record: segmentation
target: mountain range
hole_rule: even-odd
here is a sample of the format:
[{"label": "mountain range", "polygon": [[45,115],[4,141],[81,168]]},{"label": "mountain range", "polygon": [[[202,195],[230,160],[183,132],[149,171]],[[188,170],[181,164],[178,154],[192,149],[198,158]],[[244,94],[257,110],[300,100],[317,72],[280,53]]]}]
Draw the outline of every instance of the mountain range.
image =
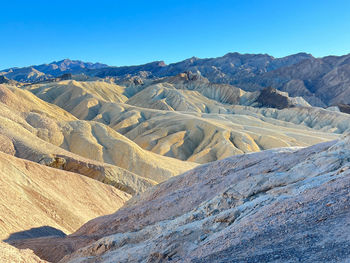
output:
[{"label": "mountain range", "polygon": [[98,63],[83,62],[78,60],[65,59],[60,61],[40,65],[21,68],[11,68],[0,71],[0,76],[5,76],[10,79],[22,82],[34,82],[41,81],[49,79],[60,76],[66,73],[77,74],[84,73],[86,70],[104,68],[108,66],[104,64]]},{"label": "mountain range", "polygon": [[219,84],[229,84],[247,91],[255,91],[270,87],[287,92],[293,97],[302,97],[313,106],[325,107],[340,104],[350,104],[347,88],[350,83],[349,69],[350,65],[350,55],[340,56],[329,56],[321,58],[316,58],[309,54],[301,53],[281,58],[277,58],[264,54],[249,54],[229,53],[222,57],[203,59],[193,57],[180,62],[167,65],[162,61],[158,61],[136,66],[114,67],[99,63],[87,63],[75,60],[66,59],[61,61],[42,65],[23,68],[14,68],[3,70],[0,74],[10,79],[25,82],[34,82],[46,80],[59,76],[65,73],[76,74],[83,74],[90,77],[100,78],[113,77],[121,80],[132,77],[139,77],[143,80],[172,76],[189,71],[200,74],[212,83]]}]

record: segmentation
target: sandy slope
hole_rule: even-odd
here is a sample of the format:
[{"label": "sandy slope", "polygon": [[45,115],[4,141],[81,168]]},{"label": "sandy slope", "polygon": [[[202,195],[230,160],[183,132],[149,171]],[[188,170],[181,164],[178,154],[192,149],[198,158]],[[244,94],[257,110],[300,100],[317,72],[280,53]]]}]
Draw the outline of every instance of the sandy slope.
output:
[{"label": "sandy slope", "polygon": [[17,232],[39,227],[48,226],[58,229],[67,234],[74,231],[85,222],[99,215],[107,214],[119,209],[130,196],[124,192],[95,180],[76,174],[51,168],[5,154],[0,152],[0,235],[0,239],[6,239],[9,235]]},{"label": "sandy slope", "polygon": [[[175,77],[164,78],[157,83],[125,87],[101,81],[64,81],[18,87],[0,84],[0,235],[17,248],[29,248],[42,258],[54,262],[216,262],[308,262],[324,261],[343,262],[350,259],[349,206],[349,161],[350,137],[331,142],[350,130],[350,115],[309,107],[295,107],[281,110],[251,107],[256,95],[225,85],[212,85],[208,82],[194,87],[186,74],[182,83]],[[7,246],[3,249],[16,257],[28,252],[19,251]],[[121,208],[131,193],[134,197]],[[293,147],[321,143],[307,148]]]},{"label": "sandy slope", "polygon": [[9,262],[14,263],[43,263],[48,262],[43,260],[42,260],[38,257],[30,250],[29,249],[23,250],[16,249],[16,248],[12,246],[0,241],[0,257],[1,261],[5,263]]}]

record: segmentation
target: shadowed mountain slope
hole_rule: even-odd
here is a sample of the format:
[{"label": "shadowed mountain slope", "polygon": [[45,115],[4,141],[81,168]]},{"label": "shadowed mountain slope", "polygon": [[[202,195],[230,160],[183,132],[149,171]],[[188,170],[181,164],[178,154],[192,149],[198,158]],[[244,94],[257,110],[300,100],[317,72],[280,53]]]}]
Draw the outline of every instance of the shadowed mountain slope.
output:
[{"label": "shadowed mountain slope", "polygon": [[282,58],[274,58],[268,55],[258,54],[249,54],[229,53],[222,57],[205,59],[191,58],[174,64],[166,65],[159,63],[150,63],[151,67],[139,66],[138,71],[134,67],[130,67],[102,69],[97,69],[95,74],[102,77],[111,76],[124,77],[128,75],[138,75],[142,72],[142,76],[147,76],[147,78],[169,76],[174,76],[185,71],[199,72],[212,83],[218,83],[231,84],[246,91],[254,91],[261,90],[270,86],[277,89],[288,92],[292,97],[302,97],[309,103],[314,106],[329,106],[340,103],[346,104],[350,104],[348,93],[349,93],[350,73],[350,55],[340,56],[331,56],[320,58],[315,58],[308,54],[302,53],[289,56]]}]

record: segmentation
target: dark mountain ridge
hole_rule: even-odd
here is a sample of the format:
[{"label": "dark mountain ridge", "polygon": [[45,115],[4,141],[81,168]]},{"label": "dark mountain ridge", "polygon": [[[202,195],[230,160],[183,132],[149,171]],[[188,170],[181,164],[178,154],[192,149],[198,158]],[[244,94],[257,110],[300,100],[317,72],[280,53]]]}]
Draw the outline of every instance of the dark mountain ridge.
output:
[{"label": "dark mountain ridge", "polygon": [[172,76],[185,72],[195,72],[200,74],[212,83],[233,85],[247,91],[253,91],[262,90],[268,87],[287,92],[293,97],[301,96],[313,106],[325,107],[340,104],[350,104],[350,55],[338,56],[329,56],[321,58],[316,58],[306,53],[300,53],[280,58],[275,58],[267,54],[249,54],[229,53],[221,57],[202,59],[195,57],[167,65],[162,61],[157,61],[141,65],[131,66],[114,67],[99,63],[87,63],[80,61],[67,59],[53,63],[23,68],[13,68],[0,72],[9,79],[25,82],[35,82],[57,77],[65,73],[78,74],[84,74],[90,77],[99,78],[112,78],[120,80],[137,77],[143,80]]}]

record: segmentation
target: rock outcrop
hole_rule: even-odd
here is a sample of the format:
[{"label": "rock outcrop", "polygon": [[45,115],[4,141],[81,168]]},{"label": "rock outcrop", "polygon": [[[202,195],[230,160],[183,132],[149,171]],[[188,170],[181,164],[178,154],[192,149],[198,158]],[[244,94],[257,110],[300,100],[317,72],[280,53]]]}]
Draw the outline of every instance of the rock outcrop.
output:
[{"label": "rock outcrop", "polygon": [[340,111],[345,113],[350,114],[350,105],[348,104],[338,104],[337,107],[338,107]]},{"label": "rock outcrop", "polygon": [[4,76],[0,75],[0,84],[9,84],[10,82],[10,80]]},{"label": "rock outcrop", "polygon": [[259,105],[261,107],[274,108],[281,109],[293,107],[297,106],[301,106],[305,107],[310,106],[306,101],[299,97],[300,98],[289,98],[288,93],[279,91],[273,88],[269,87],[264,89],[260,92],[260,93],[256,101]]}]

